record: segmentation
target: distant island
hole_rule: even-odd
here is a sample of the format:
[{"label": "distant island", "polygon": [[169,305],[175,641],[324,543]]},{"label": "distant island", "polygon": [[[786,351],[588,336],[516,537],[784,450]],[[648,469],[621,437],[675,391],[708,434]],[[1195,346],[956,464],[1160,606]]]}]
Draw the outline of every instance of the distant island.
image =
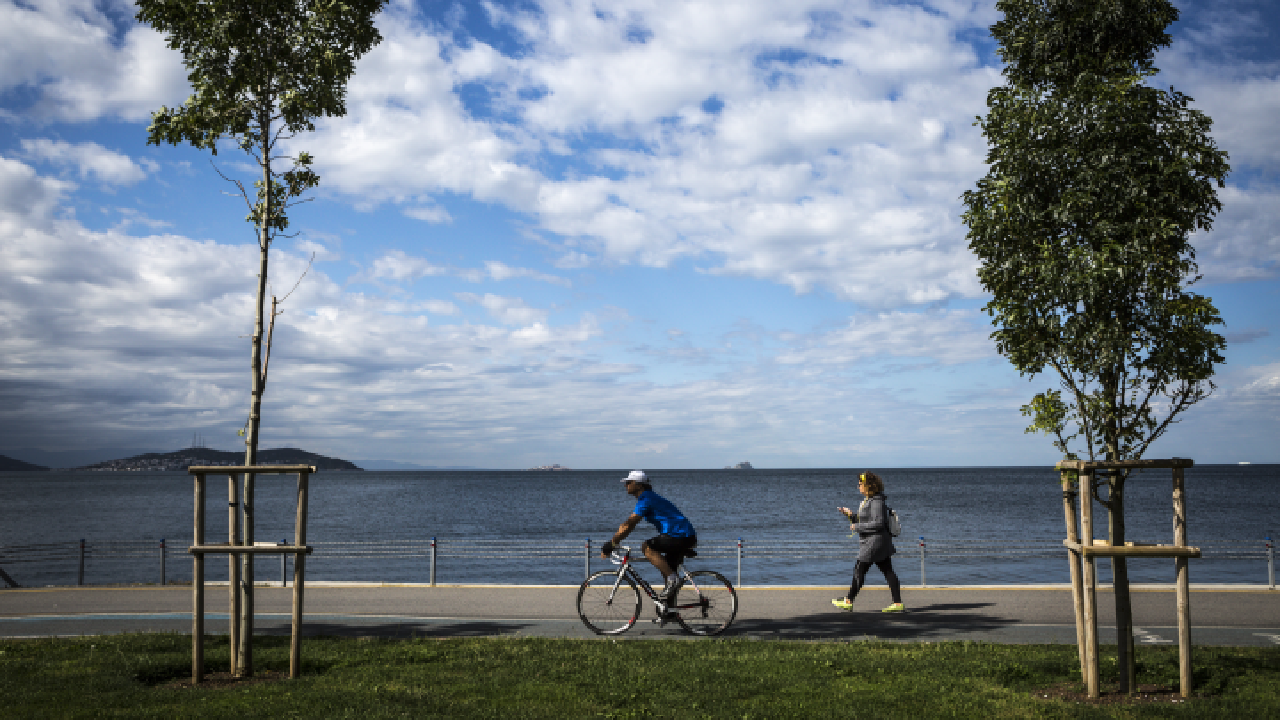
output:
[{"label": "distant island", "polygon": [[527,469],[530,471],[567,471],[572,469],[570,468],[564,467],[558,464],[553,464],[551,465],[541,466]]},{"label": "distant island", "polygon": [[5,456],[0,455],[0,471],[47,471],[51,468],[26,462]]},{"label": "distant island", "polygon": [[726,466],[725,469],[748,470],[752,470],[754,469],[750,462],[743,461],[734,465]]},{"label": "distant island", "polygon": [[[96,471],[186,471],[189,466],[239,466],[244,464],[244,452],[222,451],[200,447],[192,447],[168,453],[149,453],[122,459],[105,461],[73,469]],[[295,465],[311,465],[320,470],[339,470],[358,471],[363,469],[348,461],[320,455],[295,448],[277,448],[258,451],[258,464]]]}]

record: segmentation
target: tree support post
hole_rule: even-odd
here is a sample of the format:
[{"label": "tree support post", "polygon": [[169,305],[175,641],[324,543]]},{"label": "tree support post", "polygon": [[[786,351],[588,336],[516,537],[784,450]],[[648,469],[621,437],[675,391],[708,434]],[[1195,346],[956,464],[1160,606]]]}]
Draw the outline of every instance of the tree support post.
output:
[{"label": "tree support post", "polygon": [[[309,476],[316,471],[311,465],[261,465],[236,467],[190,467],[189,472],[195,477],[195,504],[194,543],[187,551],[193,555],[192,682],[203,682],[204,578],[204,559],[209,552],[229,555],[230,585],[229,649],[231,672],[240,671],[239,676],[246,677],[252,675],[252,556],[261,553],[295,555],[295,587],[293,601],[293,634],[291,647],[290,676],[295,679],[300,673],[300,635],[302,622],[305,557],[313,549],[305,545]],[[294,545],[266,543],[261,547],[251,543],[254,474],[283,474],[298,474],[298,500]],[[229,539],[227,543],[204,544],[205,475],[229,475]],[[241,474],[245,477],[244,515],[237,515],[235,504],[237,479]],[[240,586],[236,586],[236,572],[241,567],[248,569]],[[237,527],[238,518],[244,518],[244,525]],[[238,599],[240,613],[236,612]]]},{"label": "tree support post", "polygon": [[[240,558],[234,554],[228,554],[228,638],[230,662],[229,672],[233,676],[238,676],[239,619],[240,611]],[[238,474],[228,474],[228,546],[238,546],[243,544],[240,532],[239,479]]]},{"label": "tree support post", "polygon": [[[300,675],[300,642],[303,611],[305,560],[306,552],[296,552],[294,564],[294,588],[292,610],[292,633],[290,655],[290,679],[297,679]],[[295,526],[295,547],[306,547],[306,522],[308,503],[309,472],[299,471],[297,477],[297,508]]]},{"label": "tree support post", "polygon": [[[1099,698],[1099,673],[1097,633],[1096,574],[1096,561],[1093,556],[1082,552],[1083,566],[1083,619],[1087,672],[1084,678],[1089,698]],[[1090,468],[1080,472],[1080,487],[1085,490],[1081,499],[1081,546],[1092,546],[1094,536],[1092,502],[1093,473]]]},{"label": "tree support post", "polygon": [[[1193,460],[1174,458],[1170,460],[1137,460],[1106,462],[1064,461],[1057,465],[1058,471],[1073,470],[1079,472],[1079,487],[1083,495],[1080,509],[1081,535],[1078,543],[1071,540],[1072,522],[1069,507],[1071,500],[1066,479],[1063,480],[1064,508],[1067,512],[1068,537],[1063,544],[1083,561],[1083,621],[1085,666],[1083,674],[1090,698],[1099,697],[1099,680],[1096,599],[1096,558],[1175,558],[1177,573],[1177,608],[1179,628],[1181,695],[1188,698],[1192,691],[1188,559],[1202,556],[1200,548],[1187,546],[1184,469],[1193,466]],[[1093,539],[1092,494],[1095,470],[1118,469],[1170,468],[1173,474],[1174,541],[1172,545],[1128,542],[1118,545]],[[1130,682],[1126,689],[1121,677],[1121,689],[1132,691],[1135,683]]]},{"label": "tree support post", "polygon": [[[1081,573],[1081,554],[1073,549],[1068,548],[1068,554],[1074,611],[1075,615],[1077,644],[1082,680],[1088,677],[1085,634],[1084,600]],[[1069,542],[1080,543],[1077,521],[1076,502],[1078,494],[1078,487],[1073,481],[1069,472],[1063,471],[1060,475],[1062,484],[1064,516],[1067,530],[1067,538]]]},{"label": "tree support post", "polygon": [[[1185,698],[1190,697],[1192,689],[1190,615],[1188,564],[1189,559],[1186,555],[1175,556],[1177,591],[1178,630],[1180,656],[1180,683],[1181,695]],[[1183,467],[1176,467],[1172,469],[1173,489],[1174,535],[1174,546],[1180,548],[1185,548],[1187,543],[1186,510]]]},{"label": "tree support post", "polygon": [[[203,650],[204,618],[204,557],[201,553],[193,556],[193,608],[192,631],[193,644],[192,651],[192,684],[201,683],[204,675]],[[194,534],[193,541],[195,546],[204,545],[205,478],[204,474],[195,474]]]},{"label": "tree support post", "polygon": [[[254,566],[253,553],[244,553],[241,558],[239,635],[237,645],[237,666],[240,677],[252,677],[254,673],[252,654],[252,638],[254,623]],[[242,513],[243,520],[241,532],[244,546],[254,547],[254,491],[255,473],[245,472],[243,476]]]}]

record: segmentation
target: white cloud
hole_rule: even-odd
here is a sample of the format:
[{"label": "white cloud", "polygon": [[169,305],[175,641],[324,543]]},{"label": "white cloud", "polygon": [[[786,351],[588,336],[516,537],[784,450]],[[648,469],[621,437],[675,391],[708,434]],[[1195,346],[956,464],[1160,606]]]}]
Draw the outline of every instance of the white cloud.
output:
[{"label": "white cloud", "polygon": [[[386,40],[363,60],[352,83],[350,116],[326,122],[307,144],[337,188],[361,200],[409,202],[423,193],[455,192],[531,214],[562,251],[561,268],[598,260],[664,266],[684,257],[710,264],[707,270],[789,284],[801,293],[822,286],[868,307],[891,308],[979,294],[960,224],[958,195],[983,173],[984,144],[970,124],[999,75],[979,64],[970,46],[955,39],[956,30],[988,23],[990,12],[956,4],[943,16],[917,8],[855,3],[832,15],[823,3],[688,3],[661,7],[645,2],[614,4],[604,13],[591,3],[564,0],[521,14],[486,6],[492,15],[518,32],[530,50],[517,58],[503,56],[477,38],[464,47],[394,9],[381,22]],[[499,112],[494,118],[472,118],[453,90],[468,81],[487,87]],[[573,169],[562,178],[543,174],[540,158],[568,157]],[[581,132],[605,133],[605,148],[583,151],[573,149]],[[714,113],[701,107],[713,95],[722,106]]]},{"label": "white cloud", "polygon": [[996,357],[994,345],[989,338],[991,328],[984,323],[985,315],[976,311],[951,310],[915,313],[898,311],[868,316],[853,316],[846,327],[824,333],[803,343],[797,343],[777,356],[778,362],[791,365],[847,365],[872,359],[890,357],[924,359],[946,365],[965,363]]},{"label": "white cloud", "polygon": [[448,268],[436,265],[423,258],[413,257],[399,250],[394,250],[374,260],[371,267],[361,278],[382,279],[397,281],[413,281],[423,277],[444,275],[449,273]]},{"label": "white cloud", "polygon": [[[114,116],[130,120],[143,120],[163,104],[180,105],[190,92],[180,54],[165,47],[163,38],[153,30],[129,21],[135,11],[134,4],[115,0],[99,4],[85,0],[39,0],[29,3],[0,5],[0,90],[24,86],[39,88],[36,113],[74,121],[85,121]],[[113,18],[122,18],[119,27]]]},{"label": "white cloud", "polygon": [[456,305],[448,301],[430,300],[423,303],[423,308],[429,313],[441,315],[457,315],[460,311]]},{"label": "white cloud", "polygon": [[51,221],[52,215],[63,195],[73,187],[70,183],[51,178],[38,176],[34,169],[19,161],[0,156],[0,231],[10,236],[29,231],[34,227],[44,227]]},{"label": "white cloud", "polygon": [[26,157],[58,166],[75,168],[82,180],[91,176],[108,185],[132,185],[144,179],[149,171],[154,173],[159,167],[149,159],[142,159],[146,169],[126,155],[110,150],[92,142],[74,144],[45,138],[21,140],[21,146]]},{"label": "white cloud", "polygon": [[526,268],[510,266],[499,261],[485,261],[485,269],[488,277],[496,281],[502,281],[514,278],[529,278],[535,280],[565,287],[571,287],[571,282],[567,279]]},{"label": "white cloud", "polygon": [[1280,401],[1280,362],[1248,368],[1244,371],[1247,378],[1251,378],[1234,392],[1243,399],[1262,401],[1273,403]]},{"label": "white cloud", "polygon": [[1212,233],[1199,233],[1193,237],[1193,243],[1197,249],[1197,261],[1206,282],[1230,282],[1269,279],[1280,273],[1280,187],[1258,182],[1243,186],[1231,184],[1217,192],[1224,207],[1215,222]]},{"label": "white cloud", "polygon": [[504,324],[522,326],[538,326],[538,329],[527,330],[521,337],[528,339],[541,336],[546,332],[545,323],[548,314],[546,310],[528,307],[522,299],[495,295],[486,293],[482,296],[470,293],[458,293],[456,297],[465,302],[480,305],[493,317]]},{"label": "white cloud", "polygon": [[1232,9],[1207,13],[1187,30],[1185,34],[1157,55],[1156,64],[1163,72],[1158,78],[1194,99],[1194,107],[1207,113],[1213,120],[1213,135],[1221,147],[1231,154],[1233,168],[1237,171],[1250,168],[1274,168],[1280,164],[1280,138],[1274,130],[1274,119],[1280,112],[1280,62],[1247,61],[1240,58],[1235,45],[1242,40],[1266,37],[1266,24],[1255,15]]},{"label": "white cloud", "polygon": [[433,204],[408,207],[403,210],[404,214],[409,217],[434,224],[448,223],[453,220],[446,209],[441,206]]},{"label": "white cloud", "polygon": [[353,279],[358,280],[386,280],[396,282],[412,282],[424,277],[452,275],[468,281],[478,283],[486,280],[503,281],[518,278],[526,278],[568,288],[573,284],[565,278],[522,267],[512,266],[500,261],[485,261],[484,268],[458,268],[434,264],[425,258],[412,256],[400,250],[392,250],[374,260],[370,268]]}]

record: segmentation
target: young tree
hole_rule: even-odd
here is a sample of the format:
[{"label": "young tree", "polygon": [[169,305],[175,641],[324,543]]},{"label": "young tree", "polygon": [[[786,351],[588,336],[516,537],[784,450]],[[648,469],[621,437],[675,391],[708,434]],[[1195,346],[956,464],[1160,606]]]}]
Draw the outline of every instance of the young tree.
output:
[{"label": "young tree", "polygon": [[266,380],[262,360],[263,320],[268,278],[268,256],[272,241],[288,228],[287,210],[320,181],[307,152],[291,157],[278,155],[280,144],[313,127],[315,117],[344,115],[346,84],[354,72],[356,61],[382,40],[373,20],[387,0],[137,0],[137,19],[166,34],[168,46],[182,53],[194,94],[180,108],[163,107],[153,114],[147,143],[189,144],[217,155],[220,142],[231,141],[252,158],[261,171],[254,199],[234,179],[251,211],[246,219],[254,226],[260,250],[256,311],[251,354],[251,405],[245,433],[246,465],[256,464],[262,400]]},{"label": "young tree", "polygon": [[[1053,434],[1056,447],[1071,459],[1078,448],[1092,461],[1138,459],[1181,413],[1213,392],[1212,374],[1226,342],[1212,328],[1223,323],[1211,300],[1186,290],[1199,278],[1190,233],[1209,229],[1220,204],[1216,194],[1229,170],[1226,156],[1208,136],[1212,121],[1179,92],[1149,87],[1155,50],[1171,43],[1164,29],[1179,16],[1168,0],[1000,0],[996,7],[1005,15],[991,28],[1003,60],[1006,83],[988,92],[989,115],[977,120],[989,142],[988,174],[963,196],[970,247],[980,259],[979,278],[993,299],[984,307],[993,320],[997,347],[1023,375],[1035,376],[1051,367],[1062,387],[1038,394],[1022,411],[1034,419],[1028,430]],[[1132,621],[1125,559],[1113,559],[1122,689],[1133,689]],[[1107,476],[1108,498],[1086,487],[1108,509],[1110,542],[1122,545],[1125,537],[1123,501],[1127,470]]]}]

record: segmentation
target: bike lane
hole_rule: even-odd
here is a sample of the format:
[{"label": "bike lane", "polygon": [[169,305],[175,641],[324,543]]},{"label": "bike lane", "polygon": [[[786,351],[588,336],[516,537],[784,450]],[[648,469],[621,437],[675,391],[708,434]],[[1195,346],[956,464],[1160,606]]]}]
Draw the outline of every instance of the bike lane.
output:
[{"label": "bike lane", "polygon": [[[890,601],[884,586],[867,586],[849,613],[829,605],[844,587],[739,587],[739,611],[725,637],[845,642],[875,640],[918,642],[1075,643],[1074,615],[1069,587],[1002,586],[933,588],[903,587],[907,613],[883,614],[878,611]],[[576,586],[418,585],[315,584],[306,587],[304,633],[313,636],[445,637],[516,636],[595,638],[575,616]],[[0,637],[80,636],[131,632],[191,632],[191,587],[135,586],[125,587],[24,588],[0,590]],[[1280,646],[1280,592],[1254,586],[1193,587],[1191,607],[1194,645]],[[1176,601],[1171,587],[1136,587],[1133,594],[1136,638],[1139,644],[1176,644]],[[255,587],[255,631],[264,635],[288,635],[293,588]],[[215,634],[227,632],[226,584],[206,586],[206,631]],[[659,627],[649,609],[623,638],[688,638],[674,622]],[[1099,588],[1098,615],[1102,643],[1114,642],[1114,601],[1108,589]]]}]

